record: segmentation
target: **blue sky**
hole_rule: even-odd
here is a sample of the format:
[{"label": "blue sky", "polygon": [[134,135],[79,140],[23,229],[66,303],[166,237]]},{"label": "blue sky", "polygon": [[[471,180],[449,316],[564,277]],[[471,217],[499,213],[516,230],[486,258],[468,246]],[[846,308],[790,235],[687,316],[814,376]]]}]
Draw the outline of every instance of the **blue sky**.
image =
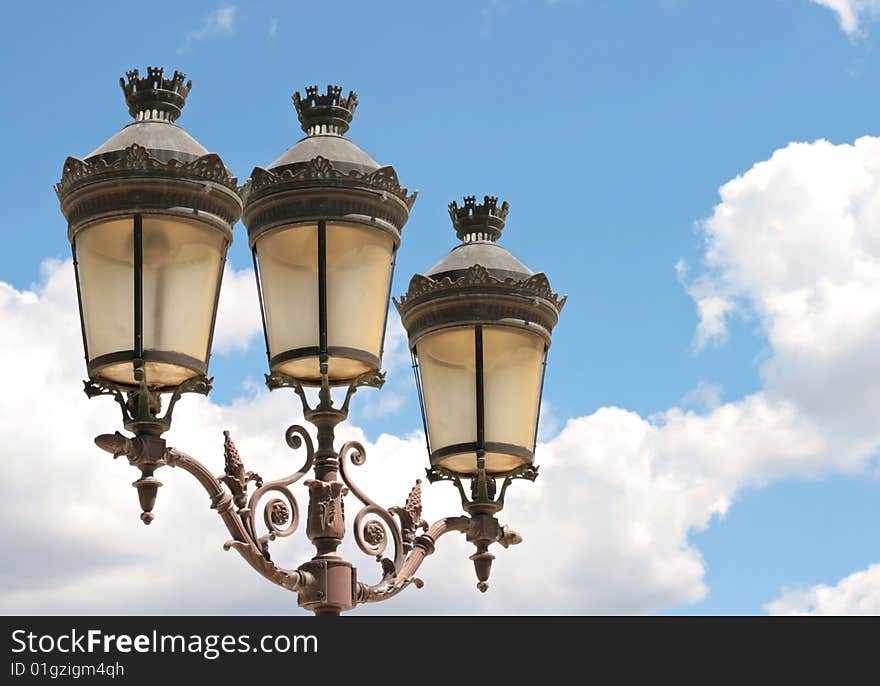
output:
[{"label": "blue sky", "polygon": [[[0,278],[19,291],[39,287],[45,258],[67,259],[66,227],[52,189],[67,155],[83,156],[129,121],[117,80],[128,68],[158,65],[185,71],[195,84],[179,123],[245,180],[252,166],[269,163],[301,136],[289,95],[307,85],[333,83],[358,91],[360,102],[349,136],[381,163],[394,165],[404,185],[420,190],[399,254],[393,293],[403,293],[410,275],[431,266],[455,244],[445,205],[464,194],[495,194],[512,204],[502,243],[570,297],[554,337],[545,389],[545,437],[549,442],[571,418],[590,416],[601,408],[620,407],[650,421],[678,406],[701,414],[761,392],[768,379],[761,369],[775,355],[760,309],[749,305],[750,286],[731,287],[738,312],[706,346],[696,346],[700,278],[722,267],[705,265],[713,234],[703,227],[721,201],[718,189],[792,142],[826,141],[839,146],[878,133],[880,62],[870,8],[853,17],[808,0],[705,2],[699,0],[412,2],[157,2],[144,6],[115,3],[17,3],[5,6],[0,27],[8,83],[2,94],[5,128],[2,211],[9,248],[0,252]],[[879,559],[880,509],[874,447],[854,466],[812,468],[737,482],[725,514],[688,527],[686,545],[703,558],[705,593],[621,610],[685,613],[759,613],[786,588],[833,584]],[[231,404],[261,379],[266,363],[256,340],[246,350],[213,358],[214,403]],[[399,409],[376,416],[358,409],[352,419],[373,439],[383,432],[405,436],[420,428],[409,370],[393,369],[386,391],[403,399]],[[239,271],[249,266],[245,230],[239,224],[229,259]],[[581,517],[596,517],[585,495]],[[712,282],[716,291],[732,280],[729,274]],[[549,491],[542,507],[554,507]]]}]

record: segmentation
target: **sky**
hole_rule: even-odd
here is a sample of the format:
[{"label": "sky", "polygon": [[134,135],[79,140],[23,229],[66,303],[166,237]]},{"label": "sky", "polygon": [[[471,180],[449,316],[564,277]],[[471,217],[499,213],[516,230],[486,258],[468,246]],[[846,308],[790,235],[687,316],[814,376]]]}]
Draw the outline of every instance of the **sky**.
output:
[{"label": "sky", "polygon": [[[302,136],[289,96],[306,85],[335,83],[360,95],[349,137],[419,194],[403,235],[392,293],[404,293],[410,276],[435,264],[456,242],[445,206],[465,195],[497,195],[512,206],[501,243],[568,297],[550,351],[538,448],[539,480],[512,485],[501,519],[523,535],[523,545],[497,551],[489,593],[478,594],[465,540],[447,536],[418,573],[427,583],[364,612],[486,614],[701,614],[880,613],[880,430],[875,413],[880,401],[880,102],[880,0],[613,1],[511,0],[431,3],[157,2],[147,8],[116,3],[7,3],[1,11],[0,42],[8,83],[0,95],[6,120],[1,192],[6,248],[0,252],[0,369],[9,387],[0,396],[0,499],[7,524],[6,554],[0,564],[0,612],[20,614],[298,613],[294,596],[256,577],[233,552],[222,552],[225,532],[198,485],[171,468],[163,470],[154,524],[141,526],[132,469],[93,447],[92,436],[121,428],[115,403],[81,394],[84,369],[66,224],[52,188],[68,155],[84,156],[130,121],[117,80],[126,70],[154,65],[183,71],[195,82],[179,124],[223,160],[243,184],[253,166],[268,164]],[[238,224],[224,283],[211,366],[213,393],[180,401],[168,442],[222,472],[222,429],[230,429],[248,468],[270,478],[299,468],[282,435],[302,415],[293,394],[265,391],[261,325],[244,227]],[[358,392],[340,439],[363,439],[369,457],[355,478],[385,506],[400,504],[428,464],[404,334],[393,309],[385,349],[386,388]],[[426,519],[459,513],[457,499],[447,483],[424,489]],[[281,562],[293,568],[309,556],[303,532],[274,546]],[[349,547],[362,581],[379,579],[378,564]]]}]

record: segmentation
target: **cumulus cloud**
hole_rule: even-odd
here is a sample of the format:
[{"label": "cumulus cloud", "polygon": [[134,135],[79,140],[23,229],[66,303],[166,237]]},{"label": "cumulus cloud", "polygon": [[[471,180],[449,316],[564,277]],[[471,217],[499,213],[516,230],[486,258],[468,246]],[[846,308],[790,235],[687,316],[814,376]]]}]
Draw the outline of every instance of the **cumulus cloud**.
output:
[{"label": "cumulus cloud", "polygon": [[863,32],[863,24],[880,16],[880,0],[810,0],[815,3],[827,7],[836,13],[842,30],[850,36],[855,36]]},{"label": "cumulus cloud", "polygon": [[782,615],[880,615],[880,564],[873,564],[864,570],[851,574],[832,586],[821,584],[806,588],[785,589],[779,597],[764,607],[771,614]]},{"label": "cumulus cloud", "polygon": [[229,354],[248,349],[255,339],[262,336],[262,325],[259,301],[253,269],[236,270],[227,263],[224,271],[213,342],[213,351],[217,354]]},{"label": "cumulus cloud", "polygon": [[785,399],[839,437],[863,438],[871,447],[878,441],[872,409],[880,399],[880,368],[874,363],[880,325],[880,138],[862,137],[850,145],[834,145],[826,141],[790,144],[721,188],[722,201],[704,225],[707,241],[706,268],[695,296],[701,316],[704,310],[701,299],[716,298],[737,304],[735,308],[755,316],[772,352],[760,371],[765,379],[764,393],[772,399]]},{"label": "cumulus cloud", "polygon": [[[535,484],[515,483],[501,518],[523,534],[524,544],[498,553],[490,594],[477,594],[466,542],[459,535],[443,541],[419,575],[428,583],[368,612],[465,613],[642,613],[695,602],[706,596],[705,564],[689,537],[727,512],[741,490],[785,478],[865,470],[880,441],[872,410],[880,400],[880,369],[875,363],[880,317],[880,139],[863,138],[850,145],[793,143],[720,188],[721,202],[702,226],[706,240],[705,262],[693,279],[683,276],[702,317],[710,316],[701,299],[716,298],[731,304],[711,325],[721,332],[730,316],[752,316],[767,344],[761,392],[725,403],[712,384],[701,384],[678,405],[647,419],[623,408],[603,408],[544,431],[538,448],[541,476]],[[0,370],[17,393],[0,395],[0,423],[6,472],[0,488],[8,519],[7,555],[1,565],[0,611],[22,613],[140,612],[144,613],[295,612],[295,598],[256,577],[233,553],[221,553],[224,531],[196,483],[174,469],[161,470],[157,520],[148,528],[140,525],[131,469],[93,448],[91,437],[119,427],[115,405],[107,399],[87,401],[73,380],[83,373],[71,263],[48,262],[40,285],[28,293],[0,283]],[[252,389],[225,406],[202,397],[186,398],[177,411],[169,442],[222,471],[222,428],[230,429],[248,466],[268,478],[295,470],[299,463],[282,442],[283,429],[301,417],[293,394]],[[364,439],[370,457],[358,475],[365,490],[385,505],[400,504],[426,464],[422,434],[367,436],[358,426],[345,426],[340,437]],[[245,346],[259,324],[236,321],[236,312],[256,311],[250,273],[229,272],[220,311],[229,323],[218,326],[218,342],[230,352]],[[452,487],[440,483],[427,489],[424,515],[432,520],[460,510]],[[408,378],[405,337],[392,312],[385,356],[396,375]],[[280,562],[294,567],[310,554],[301,535],[274,544]],[[828,593],[810,590],[786,593],[769,608],[803,607]],[[375,579],[379,569],[348,546],[363,580]],[[523,591],[541,582],[541,596]]]}]

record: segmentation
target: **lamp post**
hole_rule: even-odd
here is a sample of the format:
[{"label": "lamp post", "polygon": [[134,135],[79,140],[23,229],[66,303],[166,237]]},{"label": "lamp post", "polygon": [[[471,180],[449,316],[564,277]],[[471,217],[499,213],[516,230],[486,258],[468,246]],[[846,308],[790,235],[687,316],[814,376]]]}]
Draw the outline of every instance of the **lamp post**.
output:
[{"label": "lamp post", "polygon": [[[162,466],[183,468],[202,484],[232,537],[223,547],[235,550],[266,579],[297,593],[299,605],[319,615],[335,615],[361,604],[389,599],[411,584],[422,586],[415,574],[445,532],[461,531],[478,549],[472,557],[481,591],[485,591],[492,560],[489,545],[520,543],[520,536],[496,520],[512,479],[535,479],[534,448],[544,364],[552,330],[564,300],[552,293],[544,274],[534,274],[497,244],[508,209],[493,198],[449,206],[461,244],[425,275],[416,275],[398,305],[410,341],[431,462],[428,479],[453,481],[460,493],[465,515],[447,517],[429,525],[422,519],[419,481],[402,507],[385,508],[370,499],[351,479],[349,464],[363,465],[366,451],[358,441],[335,447],[335,428],[347,418],[350,401],[359,387],[382,387],[381,357],[395,257],[416,194],[401,187],[393,167],[381,166],[345,136],[357,104],[357,96],[332,86],[321,94],[315,86],[293,99],[305,136],[266,168],[256,167],[241,189],[217,156],[209,153],[175,123],[192,85],[177,71],[169,80],[162,69],[150,68],[145,78],[134,69],[121,83],[134,121],[84,159],[68,158],[56,189],[69,225],[88,374],[86,395],[111,395],[119,404],[128,436],[117,432],[96,437],[98,447],[127,459],[142,472],[136,486],[145,523],[151,522],[159,483],[153,473]],[[270,373],[266,377],[269,389],[291,388],[300,398],[305,419],[316,428],[316,443],[307,429],[294,424],[284,434],[289,447],[305,452],[303,467],[284,478],[267,482],[246,469],[228,432],[224,432],[225,471],[217,477],[198,460],[166,444],[161,435],[169,428],[174,405],[185,392],[209,393],[208,364],[223,265],[234,224],[242,213],[254,259]],[[292,571],[274,564],[269,543],[295,533],[301,516],[291,486],[310,474],[306,535],[315,547],[315,556]],[[358,547],[381,564],[377,583],[360,582],[355,567],[336,552],[345,534],[344,497],[350,493],[363,504],[352,524]],[[342,400],[333,398],[332,387],[344,388]],[[306,392],[317,387],[316,403]]]}]

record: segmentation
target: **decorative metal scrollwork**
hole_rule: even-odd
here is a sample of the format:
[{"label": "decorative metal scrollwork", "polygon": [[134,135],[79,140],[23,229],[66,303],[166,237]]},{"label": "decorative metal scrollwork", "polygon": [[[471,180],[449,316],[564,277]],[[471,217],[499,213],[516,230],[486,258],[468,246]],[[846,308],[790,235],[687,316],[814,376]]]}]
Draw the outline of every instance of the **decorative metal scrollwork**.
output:
[{"label": "decorative metal scrollwork", "polygon": [[[478,470],[471,478],[470,500],[459,475],[437,467],[428,470],[429,481],[451,480],[459,492],[466,516],[448,517],[428,525],[422,517],[421,479],[416,481],[403,506],[384,508],[366,495],[352,480],[349,469],[366,463],[366,451],[362,443],[350,440],[337,452],[334,447],[334,427],[347,416],[349,400],[359,386],[380,386],[385,376],[371,372],[352,381],[341,407],[333,407],[326,365],[322,363],[322,382],[316,408],[309,407],[304,389],[294,378],[276,374],[266,378],[271,388],[290,387],[301,397],[305,418],[318,428],[317,448],[305,427],[295,424],[287,429],[284,439],[292,450],[306,450],[302,468],[281,479],[265,482],[257,473],[248,471],[228,431],[224,431],[224,473],[217,477],[204,465],[187,454],[167,446],[159,432],[182,392],[206,392],[211,385],[208,379],[194,379],[173,390],[165,417],[158,417],[160,394],[142,383],[135,389],[95,380],[86,383],[86,392],[90,395],[111,395],[121,407],[127,428],[136,434],[132,439],[117,432],[96,437],[97,445],[111,454],[127,456],[129,463],[141,470],[141,477],[136,483],[144,522],[150,522],[156,491],[161,484],[153,476],[153,471],[165,465],[189,471],[202,485],[232,538],[223,545],[226,550],[235,549],[257,572],[274,583],[299,594],[299,605],[318,613],[346,611],[356,604],[385,601],[411,586],[423,587],[416,573],[426,557],[434,553],[437,540],[448,532],[460,532],[477,548],[471,556],[481,591],[486,591],[493,558],[488,546],[497,543],[505,547],[521,542],[519,534],[498,522],[494,515],[502,508],[506,490],[514,479],[534,480],[538,470],[530,465],[502,474],[486,474],[484,460],[478,456]],[[306,532],[318,554],[295,570],[280,568],[270,557],[269,544],[277,538],[289,537],[300,527],[301,511],[290,487],[314,469],[315,477],[304,482],[310,493]],[[358,549],[379,561],[383,573],[376,584],[357,583],[352,564],[335,553],[346,532],[344,498],[350,492],[363,504],[353,520],[353,532]],[[352,582],[327,586],[330,571],[338,578],[348,575]]]},{"label": "decorative metal scrollwork", "polygon": [[[358,467],[366,462],[366,452],[363,445],[355,440],[345,443],[339,453],[339,463],[340,477],[354,495],[364,505],[354,517],[353,530],[356,543],[362,552],[377,559],[383,569],[383,579],[391,578],[399,572],[405,560],[404,534],[400,525],[395,519],[392,512],[382,507],[366,495],[352,480],[348,472],[348,460]],[[394,546],[393,558],[383,556],[388,544],[389,534]]]},{"label": "decorative metal scrollwork", "polygon": [[[397,577],[403,568],[407,555],[412,549],[416,533],[419,528],[427,529],[427,524],[421,517],[421,488],[419,479],[411,491],[404,507],[383,508],[365,494],[352,480],[347,467],[348,461],[359,467],[366,462],[366,451],[360,442],[348,441],[339,452],[340,477],[354,495],[364,505],[355,516],[353,526],[355,540],[360,550],[378,560],[383,570],[383,582]],[[390,538],[394,547],[393,556],[389,558],[384,555]],[[413,583],[420,587],[420,582],[414,579],[407,579],[401,587]]]},{"label": "decorative metal scrollwork", "polygon": [[[239,506],[239,514],[249,535],[266,559],[270,559],[268,545],[270,541],[289,536],[295,532],[300,522],[300,509],[289,487],[308,473],[314,461],[315,454],[312,440],[306,429],[298,425],[293,425],[287,429],[285,436],[286,442],[291,449],[297,450],[305,446],[306,456],[304,464],[299,470],[284,478],[266,482],[259,481],[258,486],[247,503],[247,507]],[[263,506],[261,519],[267,530],[267,534],[259,535],[257,529],[255,515],[259,510],[262,499],[267,493],[274,493],[280,496],[267,500]]]},{"label": "decorative metal scrollwork", "polygon": [[239,510],[245,507],[247,499],[247,486],[252,480],[259,487],[263,483],[261,478],[257,473],[250,471],[245,471],[244,466],[237,449],[230,436],[230,431],[224,431],[224,444],[225,474],[218,479],[232,491],[234,503]]},{"label": "decorative metal scrollwork", "polygon": [[84,381],[84,393],[90,398],[102,395],[111,395],[120,407],[125,427],[134,430],[136,423],[143,422],[162,425],[163,431],[170,428],[174,407],[184,393],[195,393],[206,395],[210,392],[213,379],[202,376],[196,376],[185,381],[169,391],[171,393],[164,416],[158,417],[162,407],[161,395],[162,391],[148,387],[145,381],[134,387],[120,385],[100,377]]}]

